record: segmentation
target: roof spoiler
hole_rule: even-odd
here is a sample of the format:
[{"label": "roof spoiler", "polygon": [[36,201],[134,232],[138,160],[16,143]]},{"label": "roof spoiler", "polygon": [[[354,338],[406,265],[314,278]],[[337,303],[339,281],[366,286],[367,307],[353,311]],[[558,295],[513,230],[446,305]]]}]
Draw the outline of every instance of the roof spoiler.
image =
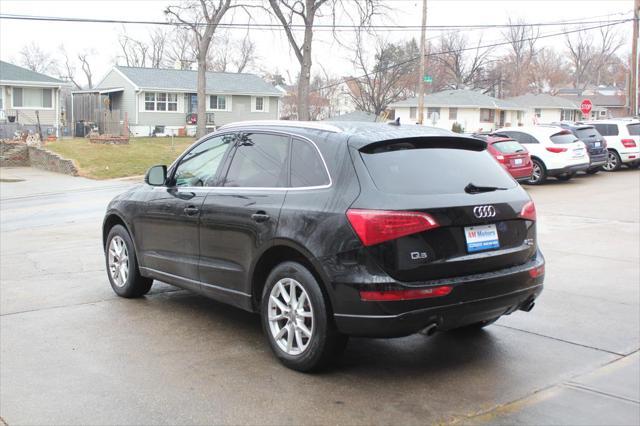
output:
[{"label": "roof spoiler", "polygon": [[481,151],[485,150],[487,146],[487,142],[471,137],[439,135],[427,135],[421,136],[384,140],[370,143],[358,149],[363,153],[369,154],[399,150],[414,149],[436,148],[457,149],[476,151]]}]

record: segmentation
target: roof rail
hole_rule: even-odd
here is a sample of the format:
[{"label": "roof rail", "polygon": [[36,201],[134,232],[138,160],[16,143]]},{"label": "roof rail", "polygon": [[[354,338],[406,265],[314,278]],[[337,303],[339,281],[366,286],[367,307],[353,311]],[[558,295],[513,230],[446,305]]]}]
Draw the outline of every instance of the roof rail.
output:
[{"label": "roof rail", "polygon": [[334,133],[341,133],[342,129],[333,125],[324,123],[305,121],[283,120],[251,120],[245,121],[231,123],[220,126],[220,129],[226,129],[238,127],[244,127],[248,126],[253,127],[271,126],[290,127],[303,128],[308,129],[321,130]]}]

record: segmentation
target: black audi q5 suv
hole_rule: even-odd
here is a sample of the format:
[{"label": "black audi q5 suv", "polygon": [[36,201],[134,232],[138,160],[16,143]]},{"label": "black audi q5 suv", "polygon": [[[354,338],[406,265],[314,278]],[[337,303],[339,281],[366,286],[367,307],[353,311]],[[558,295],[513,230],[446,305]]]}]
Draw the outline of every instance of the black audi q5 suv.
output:
[{"label": "black audi q5 suv", "polygon": [[283,121],[238,123],[227,125],[197,141],[170,166],[152,166],[142,184],[116,197],[108,206],[103,226],[103,239],[108,276],[113,290],[121,297],[138,297],[146,294],[156,279],[261,315],[265,335],[275,355],[288,367],[305,372],[324,366],[344,349],[348,336],[395,337],[420,332],[427,334],[459,328],[479,329],[516,310],[530,311],[543,288],[544,260],[536,241],[536,210],[531,198],[486,151],[486,142],[430,127],[345,122],[330,124]]}]

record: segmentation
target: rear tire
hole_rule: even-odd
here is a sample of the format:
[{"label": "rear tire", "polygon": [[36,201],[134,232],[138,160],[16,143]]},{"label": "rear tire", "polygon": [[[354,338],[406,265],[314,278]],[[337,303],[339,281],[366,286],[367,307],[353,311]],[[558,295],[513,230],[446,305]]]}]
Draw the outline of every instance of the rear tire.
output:
[{"label": "rear tire", "polygon": [[540,160],[536,159],[532,159],[533,167],[531,178],[527,182],[528,184],[535,185],[539,185],[545,182],[547,175],[546,167],[544,165]]},{"label": "rear tire", "polygon": [[607,162],[603,167],[604,170],[610,172],[619,170],[622,164],[621,158],[620,158],[619,154],[615,151],[610,149],[608,152]]},{"label": "rear tire", "polygon": [[300,263],[288,261],[277,265],[268,276],[263,290],[261,304],[261,316],[264,333],[275,356],[287,367],[302,372],[308,372],[321,369],[326,366],[343,352],[349,338],[338,332],[332,319],[330,309],[320,286],[311,272]]},{"label": "rear tire", "polygon": [[152,279],[141,276],[133,243],[128,231],[121,225],[114,225],[108,234],[105,251],[105,258],[108,277],[112,288],[117,295],[126,298],[133,298],[140,297],[148,293],[151,288],[153,283]]}]

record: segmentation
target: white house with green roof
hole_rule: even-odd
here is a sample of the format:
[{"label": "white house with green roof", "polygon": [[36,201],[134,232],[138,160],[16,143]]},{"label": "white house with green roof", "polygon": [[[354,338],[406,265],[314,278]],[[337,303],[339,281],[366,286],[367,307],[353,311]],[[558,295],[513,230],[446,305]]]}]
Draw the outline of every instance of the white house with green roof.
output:
[{"label": "white house with green roof", "polygon": [[[108,98],[108,102],[102,102],[114,110],[120,111],[121,121],[126,113],[132,133],[142,136],[151,134],[158,126],[163,126],[166,132],[176,133],[177,129],[184,128],[193,133],[197,110],[197,71],[186,70],[141,68],[132,67],[114,66],[93,90],[102,96]],[[206,78],[207,99],[206,104],[208,126],[217,127],[231,122],[247,120],[278,119],[279,104],[282,92],[255,74],[239,73],[208,72]]]},{"label": "white house with green roof", "polygon": [[[424,100],[424,124],[451,130],[455,122],[461,125],[464,132],[490,131],[500,127],[509,126],[516,126],[524,120],[525,108],[505,100],[498,99],[474,90],[447,90],[431,94],[425,95]],[[416,123],[417,117],[418,97],[408,99],[394,103],[388,106],[395,110],[395,117],[406,123]]]},{"label": "white house with green roof", "polygon": [[61,108],[60,95],[61,89],[66,83],[60,80],[4,61],[0,61],[0,137],[11,137],[12,133],[16,131],[18,127],[32,131],[36,131],[38,120],[38,116],[44,137],[48,134],[60,135]]}]

